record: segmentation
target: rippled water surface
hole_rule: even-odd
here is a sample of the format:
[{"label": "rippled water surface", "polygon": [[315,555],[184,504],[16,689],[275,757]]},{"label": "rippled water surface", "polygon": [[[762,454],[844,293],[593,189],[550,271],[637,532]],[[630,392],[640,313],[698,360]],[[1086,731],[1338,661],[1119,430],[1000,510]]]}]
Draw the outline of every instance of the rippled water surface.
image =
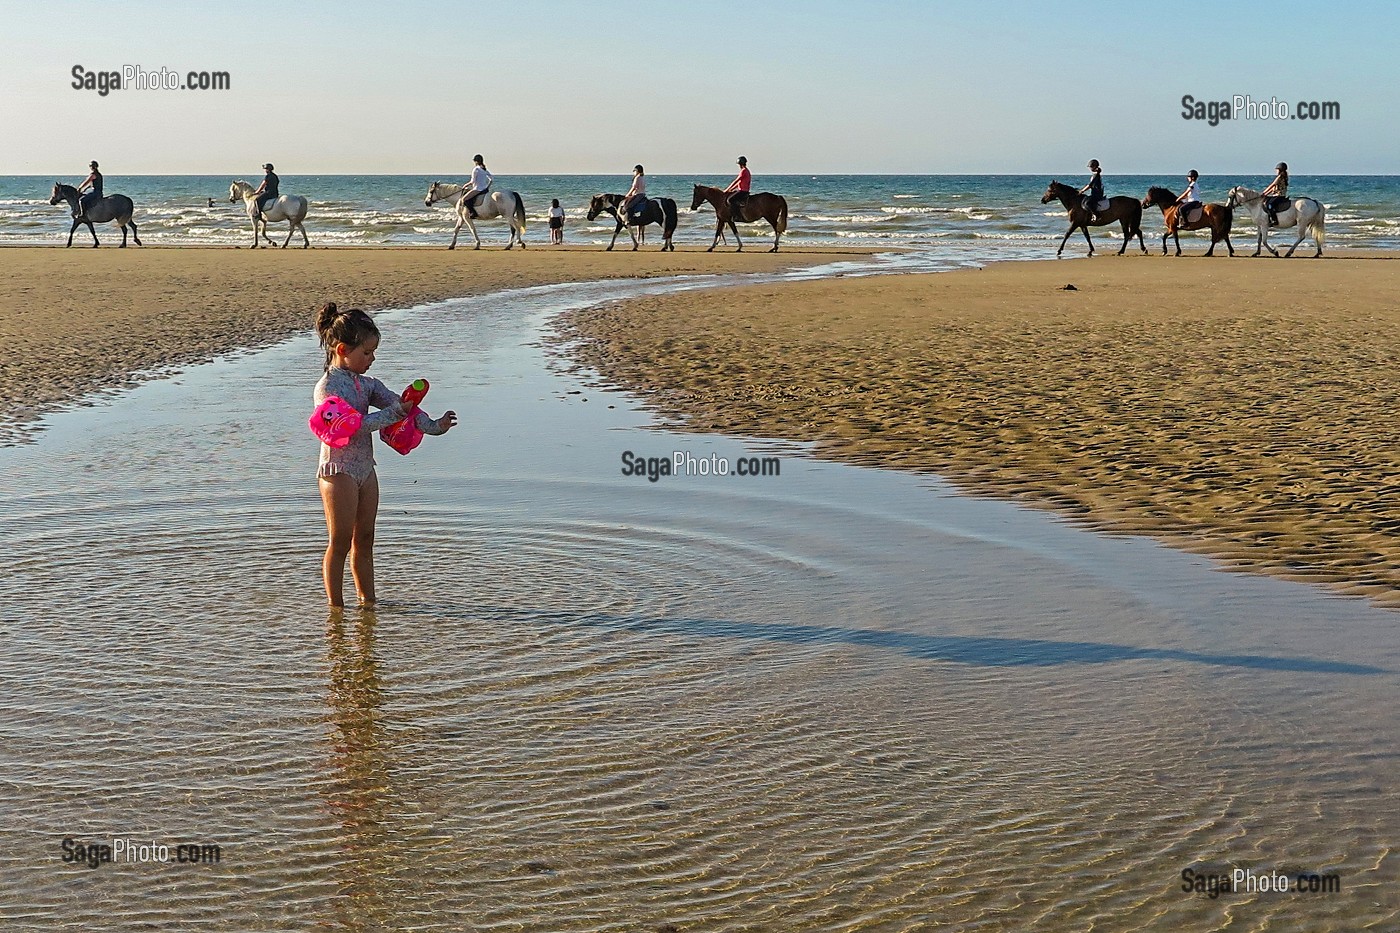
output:
[{"label": "rippled water surface", "polygon": [[[404,459],[380,446],[379,609],[329,621],[318,589],[323,527],[306,416],[321,357],[311,338],[208,365],[52,419],[37,445],[0,450],[0,699],[0,929],[681,931],[1393,929],[1397,923],[1397,615],[1293,584],[1215,571],[1206,560],[1134,539],[1098,537],[1009,504],[962,498],[932,479],[808,460],[780,445],[658,432],[627,398],[578,383],[539,344],[550,313],[612,297],[701,284],[650,282],[529,290],[385,314],[377,374],[391,385],[429,377],[428,409],[456,408],[464,425]],[[64,864],[62,841],[113,838],[219,844],[217,865]],[[1227,870],[1337,873],[1340,895],[1184,894],[1182,869]],[[781,456],[778,477],[623,477],[623,452]]]}]

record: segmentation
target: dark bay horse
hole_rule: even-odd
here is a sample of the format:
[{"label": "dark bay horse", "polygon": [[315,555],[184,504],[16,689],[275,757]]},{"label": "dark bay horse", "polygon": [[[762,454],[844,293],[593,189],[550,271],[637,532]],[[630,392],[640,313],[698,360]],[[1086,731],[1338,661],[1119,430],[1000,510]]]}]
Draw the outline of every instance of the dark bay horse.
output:
[{"label": "dark bay horse", "polygon": [[110,195],[92,203],[83,216],[79,217],[79,195],[75,187],[55,182],[50,201],[50,205],[57,205],[61,200],[68,203],[73,219],[66,246],[71,248],[74,231],[81,225],[86,224],[94,240],[93,248],[100,246],[93,223],[117,222],[122,230],[121,248],[127,245],[127,226],[131,227],[131,234],[137,245],[142,245],[137,234],[137,226],[132,220],[134,205],[130,198],[119,194]]},{"label": "dark bay horse", "polygon": [[608,250],[613,250],[618,234],[626,227],[633,240],[633,251],[638,250],[638,239],[631,226],[642,228],[653,223],[661,226],[663,234],[662,251],[674,251],[673,235],[678,223],[678,212],[676,202],[669,198],[649,198],[639,214],[635,214],[637,222],[633,224],[630,219],[621,217],[619,208],[626,196],[619,194],[598,194],[591,198],[587,219],[593,222],[600,214],[607,213],[614,217],[616,225]]},{"label": "dark bay horse", "polygon": [[[752,193],[741,205],[742,215],[737,220],[748,223],[764,220],[771,225],[775,233],[774,243],[768,252],[778,252],[780,236],[787,230],[787,201],[781,196],[766,192]],[[729,196],[722,189],[696,184],[694,190],[691,211],[698,209],[702,202],[709,202],[714,209],[717,219],[714,241],[707,251],[712,251],[718,243],[725,226],[729,226],[738,243],[737,251],[742,251],[742,242],[734,222],[736,218],[730,217]]]},{"label": "dark bay horse", "polygon": [[1114,222],[1120,223],[1123,235],[1123,243],[1117,255],[1123,255],[1131,238],[1136,235],[1143,253],[1147,253],[1141,230],[1142,205],[1135,197],[1117,196],[1109,199],[1109,207],[1097,213],[1097,219],[1090,223],[1088,213],[1082,203],[1082,196],[1078,190],[1068,185],[1052,180],[1041,199],[1042,205],[1058,199],[1067,211],[1070,226],[1063,238],[1056,255],[1061,254],[1068,239],[1076,229],[1082,229],[1089,246],[1089,255],[1093,256],[1094,250],[1088,227],[1110,224]]},{"label": "dark bay horse", "polygon": [[1189,223],[1182,223],[1180,208],[1176,203],[1177,195],[1163,187],[1154,186],[1149,188],[1142,202],[1143,209],[1156,205],[1161,209],[1166,227],[1162,240],[1163,255],[1167,253],[1166,239],[1169,235],[1174,239],[1176,246],[1175,256],[1182,255],[1177,231],[1210,228],[1212,239],[1210,248],[1204,255],[1211,256],[1217,242],[1224,240],[1232,257],[1234,252],[1229,236],[1233,220],[1233,209],[1227,205],[1217,204],[1203,204],[1200,219]]}]

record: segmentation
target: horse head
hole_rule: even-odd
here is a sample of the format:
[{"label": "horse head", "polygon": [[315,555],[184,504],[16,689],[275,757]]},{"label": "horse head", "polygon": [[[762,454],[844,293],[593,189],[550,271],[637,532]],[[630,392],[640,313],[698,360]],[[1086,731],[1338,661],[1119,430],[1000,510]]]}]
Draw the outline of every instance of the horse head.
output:
[{"label": "horse head", "polygon": [[229,202],[232,203],[242,199],[244,191],[247,187],[246,183],[240,180],[236,180],[231,183],[229,191]]},{"label": "horse head", "polygon": [[1149,188],[1141,202],[1142,208],[1148,208],[1154,206],[1168,206],[1175,202],[1175,198],[1167,189],[1156,186],[1149,187]]},{"label": "horse head", "polygon": [[53,188],[49,203],[52,206],[59,204],[64,198],[61,190],[64,186],[60,182],[55,182]]},{"label": "horse head", "polygon": [[1243,186],[1235,186],[1230,189],[1227,199],[1227,206],[1232,209],[1243,205],[1248,200],[1247,195],[1252,194],[1251,190]]},{"label": "horse head", "polygon": [[690,210],[697,210],[705,200],[704,191],[705,186],[694,184],[693,198]]},{"label": "horse head", "polygon": [[425,207],[430,207],[439,199],[438,192],[441,182],[435,181],[431,183],[424,200]]},{"label": "horse head", "polygon": [[603,194],[599,194],[592,197],[587,215],[587,220],[594,221],[599,215],[608,209],[607,196]]},{"label": "horse head", "polygon": [[1049,184],[1041,199],[1041,204],[1048,204],[1054,200],[1058,200],[1059,196],[1057,190],[1059,184],[1057,180],[1052,180]]}]

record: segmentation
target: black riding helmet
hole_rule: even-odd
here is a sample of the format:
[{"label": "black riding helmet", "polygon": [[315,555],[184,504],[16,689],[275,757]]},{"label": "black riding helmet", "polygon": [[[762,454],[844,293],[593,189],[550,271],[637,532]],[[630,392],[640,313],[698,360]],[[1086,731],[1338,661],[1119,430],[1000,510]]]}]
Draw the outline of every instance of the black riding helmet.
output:
[{"label": "black riding helmet", "polygon": [[274,167],[272,163],[266,163],[261,167],[267,171],[274,171]]},{"label": "black riding helmet", "polygon": [[1197,170],[1193,169],[1188,172],[1187,177],[1194,180],[1199,178],[1199,174]]},{"label": "black riding helmet", "polygon": [[1276,165],[1276,171],[1286,172],[1288,169],[1287,162],[1281,162]]},{"label": "black riding helmet", "polygon": [[1100,162],[1096,159],[1091,159],[1088,163],[1087,167],[1091,169],[1096,169],[1100,168]]},{"label": "black riding helmet", "polygon": [[90,161],[90,168],[94,169],[98,169],[98,162],[94,160],[95,161]]},{"label": "black riding helmet", "polygon": [[746,157],[741,155],[737,160],[737,164],[741,166],[746,166],[747,162]]},{"label": "black riding helmet", "polygon": [[634,165],[634,173],[639,173],[644,174],[644,167],[640,164]]},{"label": "black riding helmet", "polygon": [[482,154],[477,154],[473,156],[473,161],[478,164],[484,164],[484,158]]}]

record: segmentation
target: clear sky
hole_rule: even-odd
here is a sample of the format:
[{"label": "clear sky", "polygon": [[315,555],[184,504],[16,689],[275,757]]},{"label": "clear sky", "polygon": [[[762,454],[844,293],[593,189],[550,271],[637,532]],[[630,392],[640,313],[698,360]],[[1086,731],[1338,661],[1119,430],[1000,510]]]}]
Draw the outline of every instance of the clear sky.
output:
[{"label": "clear sky", "polygon": [[[20,2],[0,0],[0,174],[81,175],[92,157],[113,174],[254,174],[269,159],[285,174],[462,172],[478,150],[501,173],[619,173],[642,161],[655,174],[728,171],[741,151],[758,173],[944,173],[1025,172],[1079,175],[1091,155],[1109,172],[1266,172],[1282,158],[1298,173],[1400,173],[1400,55],[1400,3],[932,2],[665,2],[520,0],[510,3],[385,2]],[[1183,94],[1206,100],[1251,97],[1340,102],[1342,119],[1336,122],[1200,123],[1181,119]],[[74,64],[96,72],[129,66],[230,72],[230,91],[122,91],[103,96],[71,87]]]}]

